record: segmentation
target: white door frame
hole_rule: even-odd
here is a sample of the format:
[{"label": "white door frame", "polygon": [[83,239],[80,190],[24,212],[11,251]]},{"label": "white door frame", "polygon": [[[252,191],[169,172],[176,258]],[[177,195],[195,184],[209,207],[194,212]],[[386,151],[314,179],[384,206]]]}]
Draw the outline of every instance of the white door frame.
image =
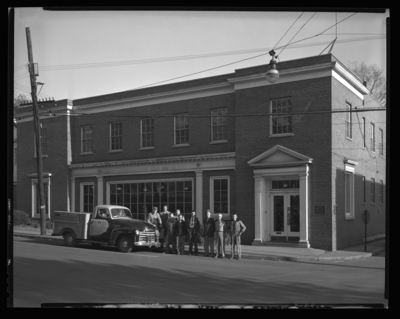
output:
[{"label": "white door frame", "polygon": [[[300,231],[296,232],[291,231],[289,224],[288,215],[288,209],[290,206],[290,196],[295,195],[300,196],[300,191],[293,189],[289,189],[286,191],[282,190],[276,191],[271,192],[270,211],[271,212],[270,217],[270,230],[271,236],[279,236],[288,239],[288,237],[300,237]],[[279,232],[274,231],[274,219],[275,215],[274,206],[274,196],[283,196],[283,200],[284,200],[283,204],[284,208],[283,209],[284,216],[283,227],[284,225],[283,231]]]}]

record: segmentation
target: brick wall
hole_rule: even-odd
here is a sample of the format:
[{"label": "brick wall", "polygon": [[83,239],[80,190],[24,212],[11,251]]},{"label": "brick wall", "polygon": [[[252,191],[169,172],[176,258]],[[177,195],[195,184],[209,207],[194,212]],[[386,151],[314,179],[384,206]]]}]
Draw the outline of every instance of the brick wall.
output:
[{"label": "brick wall", "polygon": [[[362,221],[361,214],[366,209],[371,213],[371,219],[367,229],[367,237],[385,234],[385,203],[379,203],[379,184],[381,179],[385,183],[385,164],[386,156],[380,156],[378,147],[379,137],[379,128],[383,129],[385,137],[386,132],[385,117],[385,111],[376,111],[372,112],[354,112],[352,116],[352,140],[346,139],[345,134],[345,113],[333,113],[332,118],[332,127],[334,128],[332,138],[332,188],[333,204],[337,204],[337,213],[336,218],[337,250],[362,243],[365,233],[365,226]],[[332,102],[333,109],[345,109],[346,101],[351,104],[353,108],[363,109],[371,107],[379,107],[378,103],[370,97],[366,96],[364,102],[335,79],[332,84],[334,98]],[[354,181],[355,213],[354,219],[345,219],[345,212],[344,161],[344,157],[356,161]],[[369,152],[370,144],[371,122],[375,122],[376,148],[376,153]],[[375,204],[371,204],[370,196],[371,190],[371,178],[375,178]],[[367,148],[363,148],[362,121],[363,116],[366,120],[366,142]],[[364,204],[364,196],[363,177],[366,178],[366,201]]]},{"label": "brick wall", "polygon": [[[42,158],[43,173],[51,173],[50,188],[50,209],[52,213],[55,210],[67,210],[68,205],[69,169],[67,163],[67,118],[63,116],[61,117],[54,117],[41,119],[42,127],[47,129],[47,157]],[[18,134],[17,161],[18,165],[17,178],[17,199],[16,208],[25,211],[32,217],[32,192],[31,179],[28,175],[37,173],[37,160],[34,156],[34,126],[32,121],[27,122],[22,122],[18,124]]]},{"label": "brick wall", "polygon": [[[233,118],[228,118],[228,142],[221,144],[209,144],[211,140],[210,117],[211,109],[228,107],[228,114],[234,113],[234,95],[230,94],[220,95],[162,104],[94,114],[90,116],[81,116],[72,118],[73,163],[85,163],[101,161],[125,160],[177,156],[229,152],[234,151],[235,143],[235,124]],[[174,114],[189,113],[189,115],[206,115],[206,117],[189,117],[189,140],[190,146],[182,147],[174,147]],[[154,149],[140,150],[140,115],[154,115]],[[122,122],[122,152],[109,153],[109,122]],[[87,155],[80,155],[81,142],[80,131],[82,125],[92,125],[93,129],[93,154]],[[169,117],[161,117],[166,114]]]},{"label": "brick wall", "polygon": [[[314,201],[321,205],[329,205],[331,200],[330,168],[331,164],[330,153],[330,142],[331,138],[330,123],[330,114],[308,115],[293,115],[293,130],[294,136],[284,137],[269,137],[270,128],[269,117],[261,115],[270,112],[269,105],[270,99],[286,97],[291,97],[293,112],[324,110],[330,110],[331,92],[331,77],[306,80],[291,83],[284,83],[271,86],[240,90],[236,92],[236,113],[260,114],[260,116],[242,117],[236,118],[236,210],[242,214],[242,219],[248,228],[242,239],[244,244],[251,244],[255,236],[254,225],[254,185],[253,170],[246,162],[278,144],[312,158],[313,162],[310,166],[310,204]],[[315,217],[312,213],[312,206],[310,205],[309,217],[310,223],[313,227],[310,237],[311,245],[328,245],[325,242],[321,243],[317,242],[317,237],[330,238],[330,222],[326,215]]]}]

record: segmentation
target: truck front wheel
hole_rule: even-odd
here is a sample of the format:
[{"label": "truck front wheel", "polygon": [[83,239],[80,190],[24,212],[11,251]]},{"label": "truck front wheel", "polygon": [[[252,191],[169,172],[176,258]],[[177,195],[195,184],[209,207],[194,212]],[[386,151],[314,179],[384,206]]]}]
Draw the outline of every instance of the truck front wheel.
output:
[{"label": "truck front wheel", "polygon": [[132,249],[132,243],[129,237],[124,235],[120,237],[118,241],[118,248],[120,252],[129,253]]},{"label": "truck front wheel", "polygon": [[76,240],[72,234],[73,233],[68,232],[64,234],[64,241],[66,245],[66,246],[73,247],[76,245]]}]

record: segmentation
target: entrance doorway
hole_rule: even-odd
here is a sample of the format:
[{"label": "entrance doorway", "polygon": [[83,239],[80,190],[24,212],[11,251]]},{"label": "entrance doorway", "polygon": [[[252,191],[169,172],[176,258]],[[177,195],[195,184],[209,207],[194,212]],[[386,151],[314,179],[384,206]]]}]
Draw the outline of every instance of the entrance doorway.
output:
[{"label": "entrance doorway", "polygon": [[298,242],[300,238],[300,197],[299,192],[287,192],[283,193],[271,194],[271,203],[272,207],[271,212],[271,241],[281,241],[285,242],[290,241]]}]

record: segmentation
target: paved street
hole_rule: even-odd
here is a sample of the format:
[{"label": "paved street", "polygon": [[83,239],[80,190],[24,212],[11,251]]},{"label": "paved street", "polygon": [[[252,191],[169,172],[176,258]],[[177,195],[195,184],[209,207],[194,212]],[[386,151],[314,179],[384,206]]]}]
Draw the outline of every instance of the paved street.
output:
[{"label": "paved street", "polygon": [[384,257],[377,257],[341,262],[316,262],[312,263],[247,260],[227,260],[189,256],[175,256],[143,251],[124,254],[110,248],[94,248],[88,245],[71,248],[65,247],[61,242],[35,240],[24,238],[14,238],[14,307],[40,307],[40,303],[225,303],[260,303],[264,304],[281,303],[323,304],[342,303],[379,303],[387,305],[387,300],[383,299],[384,289]]}]

